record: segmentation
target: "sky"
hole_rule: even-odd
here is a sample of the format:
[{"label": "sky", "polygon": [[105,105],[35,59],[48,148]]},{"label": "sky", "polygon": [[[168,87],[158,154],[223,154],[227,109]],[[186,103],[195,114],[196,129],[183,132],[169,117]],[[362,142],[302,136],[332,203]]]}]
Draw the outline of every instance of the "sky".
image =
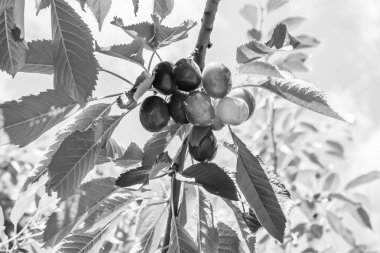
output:
[{"label": "sky", "polygon": [[[380,85],[380,28],[380,0],[291,0],[289,4],[274,12],[265,19],[264,27],[268,32],[278,21],[291,16],[301,16],[308,19],[305,23],[291,32],[295,35],[308,33],[323,42],[317,47],[306,51],[311,55],[306,64],[312,71],[297,76],[316,85],[326,92],[337,107],[354,114],[358,120],[357,124],[349,127],[355,140],[347,147],[348,161],[344,180],[348,180],[359,174],[371,170],[380,170],[378,158],[380,147]],[[213,46],[207,53],[207,62],[220,61],[233,70],[236,66],[235,57],[236,47],[249,41],[245,32],[251,28],[249,23],[238,14],[244,4],[254,4],[257,0],[243,0],[239,1],[221,0],[211,40]],[[89,24],[95,38],[100,46],[107,46],[120,43],[129,43],[132,39],[120,29],[109,24],[114,16],[122,17],[125,24],[137,23],[146,20],[150,21],[150,14],[152,10],[152,1],[141,1],[140,10],[136,18],[134,15],[132,1],[114,0],[110,11],[104,23],[102,32],[98,31],[96,21],[89,10],[85,13],[80,10],[77,1],[68,1],[84,16],[84,20]],[[53,86],[51,76],[19,73],[14,79],[0,71],[0,101],[15,99],[25,95],[36,94]],[[34,1],[26,1],[25,34],[28,41],[42,38],[51,39],[50,10],[42,10],[38,16],[35,15]],[[174,26],[187,19],[200,21],[205,0],[176,0],[173,13],[163,22],[169,26]],[[142,146],[151,133],[142,132],[138,120],[138,111],[133,111],[115,132],[116,139],[127,146],[132,140]],[[188,39],[160,51],[160,55],[167,60],[175,61],[191,54],[198,34],[199,24],[190,33]],[[133,81],[142,70],[131,63],[96,54],[101,65]],[[100,73],[95,96],[102,96],[119,92],[128,87],[125,83],[105,73]],[[379,184],[374,183],[363,188],[373,200],[378,197]],[[372,214],[380,209],[380,202],[372,201]],[[374,221],[380,231],[380,219],[377,215]],[[321,116],[311,113],[309,117],[317,117],[321,120],[328,120]],[[147,54],[146,59],[151,55]]]}]

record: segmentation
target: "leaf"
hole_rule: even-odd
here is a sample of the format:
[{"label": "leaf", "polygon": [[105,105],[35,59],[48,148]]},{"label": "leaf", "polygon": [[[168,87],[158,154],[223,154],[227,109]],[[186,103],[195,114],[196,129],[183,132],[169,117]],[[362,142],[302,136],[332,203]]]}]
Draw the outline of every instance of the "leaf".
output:
[{"label": "leaf", "polygon": [[327,153],[336,155],[337,156],[341,158],[344,158],[344,148],[339,142],[331,140],[326,140],[326,144],[332,149],[330,150],[328,150]]},{"label": "leaf", "polygon": [[113,231],[113,228],[117,226],[121,217],[116,217],[116,219],[109,223],[105,226],[94,232],[90,233],[85,233],[75,232],[64,239],[63,243],[57,251],[63,253],[69,252],[76,253],[95,252],[99,252],[103,244],[106,240],[111,234],[109,233]]},{"label": "leaf", "polygon": [[272,48],[273,46],[277,49],[279,49],[289,47],[292,49],[296,48],[299,46],[300,42],[298,39],[290,35],[287,28],[286,24],[282,23],[278,23],[280,24],[277,24],[274,30],[270,40],[266,43],[266,45]]},{"label": "leaf", "polygon": [[140,148],[136,143],[132,142],[122,156],[116,160],[115,161],[115,165],[119,166],[120,167],[127,168],[136,164],[142,161],[143,157],[143,152]]},{"label": "leaf", "polygon": [[285,69],[289,71],[300,72],[306,72],[310,70],[305,66],[305,61],[307,60],[308,56],[307,54],[303,53],[294,53],[289,55],[280,63],[279,67],[283,69]]},{"label": "leaf", "polygon": [[245,241],[250,252],[255,252],[256,239],[256,235],[255,234],[257,231],[261,226],[261,224],[259,223],[255,214],[250,215],[243,213],[240,209],[236,204],[229,200],[224,199],[224,200],[233,211],[235,215],[235,217],[243,238]]},{"label": "leaf", "polygon": [[198,163],[187,168],[182,174],[184,176],[190,178],[194,178],[196,183],[200,184],[209,192],[216,195],[229,199],[234,200],[238,200],[237,190],[235,185],[233,181],[224,170],[217,165],[213,163]]},{"label": "leaf", "polygon": [[96,43],[96,51],[103,54],[119,58],[143,65],[144,63],[143,55],[144,41],[142,38],[136,38],[129,44],[114,45],[112,46],[107,48],[103,48],[99,47]]},{"label": "leaf", "polygon": [[370,218],[366,210],[361,206],[359,206],[356,210],[357,213],[359,217],[359,219],[362,223],[363,224],[368,228],[372,230],[372,227]]},{"label": "leaf", "polygon": [[15,76],[17,72],[21,69],[25,61],[25,56],[27,47],[23,40],[19,40],[18,38],[14,38],[13,33],[14,29],[19,29],[16,25],[15,21],[14,10],[14,6],[15,2],[10,0],[4,0],[3,6],[4,10],[0,14],[0,69],[6,72],[12,76]]},{"label": "leaf", "polygon": [[263,226],[273,237],[281,242],[283,241],[286,219],[268,177],[263,168],[264,165],[261,160],[256,157],[249,151],[244,143],[232,132],[231,133],[234,142],[238,149],[238,156],[236,178],[237,184],[245,197],[251,208],[253,208],[260,222]]},{"label": "leaf", "polygon": [[174,0],[154,0],[154,3],[153,12],[157,14],[163,19],[167,17],[172,11],[174,7]]},{"label": "leaf", "polygon": [[125,26],[120,18],[115,18],[111,23],[121,28],[129,35],[133,38],[141,37],[145,39],[147,49],[152,50],[156,50],[163,47],[170,45],[171,43],[179,41],[188,38],[188,33],[197,23],[189,20],[184,22],[180,25],[176,27],[168,27],[160,24],[160,23],[156,15],[152,16],[154,23],[144,22],[136,24]]},{"label": "leaf", "polygon": [[59,198],[63,200],[72,195],[85,177],[87,173],[93,169],[101,148],[108,140],[116,127],[122,118],[122,116],[105,116],[96,121],[90,128],[83,132],[76,131],[66,138],[54,154],[48,167],[49,179],[46,185],[48,193],[53,191],[57,192]]},{"label": "leaf", "polygon": [[288,0],[269,0],[267,3],[267,11],[270,12],[275,10],[279,8],[288,2],[290,1]]},{"label": "leaf", "polygon": [[179,224],[174,215],[173,214],[170,236],[169,248],[168,253],[180,253],[184,252],[189,253],[196,253],[197,251],[197,247],[194,242],[190,234]]},{"label": "leaf", "polygon": [[303,17],[295,16],[297,17],[289,17],[281,21],[280,23],[284,23],[287,27],[289,31],[289,29],[294,29],[301,25],[302,23],[306,21],[307,20]]},{"label": "leaf", "polygon": [[0,4],[0,14],[2,14],[6,9],[10,9],[10,8],[14,7],[14,0],[3,0],[5,1],[1,1]]},{"label": "leaf", "polygon": [[235,253],[239,252],[239,248],[240,240],[237,233],[229,226],[222,222],[218,222],[217,226],[219,231],[219,240],[218,253]]},{"label": "leaf", "polygon": [[296,104],[305,108],[336,119],[351,123],[355,122],[354,116],[343,113],[338,110],[333,108],[328,102],[326,97],[323,92],[318,89],[314,86],[308,83],[298,79],[270,79],[264,83],[259,86],[278,95]]},{"label": "leaf", "polygon": [[44,133],[59,123],[72,113],[78,110],[77,103],[68,96],[58,91],[48,90],[37,95],[32,95],[23,97],[18,101],[11,101],[0,104],[0,145],[11,143],[23,147],[32,142],[42,135]]},{"label": "leaf", "polygon": [[143,151],[144,151],[144,155],[142,163],[142,166],[150,167],[153,166],[156,160],[157,156],[161,154],[166,148],[173,139],[181,130],[184,126],[182,126],[178,124],[169,124],[169,125],[159,132],[153,134],[153,135],[147,142],[144,146]]},{"label": "leaf", "polygon": [[123,187],[129,187],[138,184],[147,184],[149,181],[149,175],[150,169],[145,167],[139,167],[127,171],[121,174],[115,182],[116,186]]},{"label": "leaf", "polygon": [[111,108],[111,104],[101,103],[97,104],[93,104],[84,109],[84,111],[75,118],[64,127],[59,130],[51,144],[48,148],[46,152],[41,159],[36,163],[34,168],[29,174],[27,179],[22,188],[22,192],[27,190],[29,185],[34,183],[38,181],[41,177],[43,175],[47,172],[47,168],[51,161],[52,157],[56,152],[59,148],[64,139],[74,132],[77,131],[83,131],[88,128],[92,125],[94,120],[100,117],[108,114]]},{"label": "leaf", "polygon": [[[269,63],[262,61],[251,61],[249,62],[244,64],[240,64],[238,69],[240,74],[251,74],[268,76],[273,77],[283,78],[287,76],[286,73],[280,73],[283,71],[281,71],[275,66]],[[282,75],[285,74],[285,76]]]},{"label": "leaf", "polygon": [[338,193],[330,193],[328,196],[328,197],[333,199],[337,199],[354,206],[360,205],[361,204],[353,200],[342,194]]},{"label": "leaf", "polygon": [[44,9],[50,6],[51,4],[51,0],[35,0],[36,9],[37,9],[36,15],[38,15],[40,10]]},{"label": "leaf", "polygon": [[54,73],[54,63],[52,46],[52,42],[49,40],[37,40],[28,42],[28,49],[26,53],[26,58],[25,63],[19,71],[21,72],[32,73],[48,74],[49,75]]},{"label": "leaf", "polygon": [[238,47],[237,50],[236,55],[236,59],[237,63],[241,64],[242,63],[246,63],[250,61],[258,59],[264,56],[272,53],[276,51],[276,49],[273,49],[255,40],[253,40],[249,42]]},{"label": "leaf", "polygon": [[134,13],[136,17],[137,15],[137,13],[139,9],[139,0],[132,0],[132,1],[134,8]]},{"label": "leaf", "polygon": [[210,202],[205,195],[202,190],[198,188],[198,236],[199,252],[214,253],[218,251],[219,238],[215,215],[214,210]]},{"label": "leaf", "polygon": [[339,175],[336,173],[331,173],[324,181],[322,188],[323,191],[334,191],[338,188],[340,181]]},{"label": "leaf", "polygon": [[312,224],[310,227],[309,232],[314,238],[318,239],[322,238],[323,234],[323,226],[322,226],[318,224]]},{"label": "leaf", "polygon": [[87,0],[85,1],[95,17],[98,23],[99,32],[101,30],[104,20],[108,13],[111,7],[112,1],[113,0]]},{"label": "leaf", "polygon": [[257,25],[258,17],[258,7],[255,5],[249,4],[245,4],[241,10],[239,11],[242,16],[254,27],[258,26]]},{"label": "leaf", "polygon": [[255,28],[252,28],[247,31],[248,35],[248,36],[257,41],[261,40],[262,34],[260,30],[259,32],[259,30]]},{"label": "leaf", "polygon": [[114,161],[123,156],[125,149],[117,143],[115,139],[111,138],[107,141],[106,146],[102,148],[97,159],[96,164],[103,164],[109,162]]},{"label": "leaf", "polygon": [[328,222],[330,223],[332,229],[339,235],[348,243],[353,246],[356,245],[355,239],[351,231],[344,226],[340,218],[333,213],[329,211],[326,212]]},{"label": "leaf", "polygon": [[74,230],[84,221],[87,216],[92,214],[100,205],[116,191],[113,178],[103,178],[99,179],[95,179],[82,185],[77,193],[71,196],[63,202],[60,205],[58,210],[49,216],[43,234],[43,242],[45,243],[44,247],[49,247],[54,246],[60,242],[64,237]]},{"label": "leaf", "polygon": [[358,186],[371,182],[380,178],[380,171],[371,171],[367,173],[359,176],[347,183],[345,187],[345,190],[349,190]]},{"label": "leaf", "polygon": [[82,20],[80,16],[63,0],[52,0],[51,10],[53,42],[54,70],[54,86],[56,90],[62,91],[70,96],[76,101],[82,105],[86,102],[88,97],[92,96],[92,92],[95,87],[98,73],[97,68],[97,63],[93,51],[93,40],[91,32],[86,24]]},{"label": "leaf", "polygon": [[319,45],[320,43],[321,42],[317,39],[313,37],[306,35],[298,35],[300,36],[296,36],[296,40],[297,38],[300,42],[300,44],[297,48],[297,49],[301,49],[314,47]]}]

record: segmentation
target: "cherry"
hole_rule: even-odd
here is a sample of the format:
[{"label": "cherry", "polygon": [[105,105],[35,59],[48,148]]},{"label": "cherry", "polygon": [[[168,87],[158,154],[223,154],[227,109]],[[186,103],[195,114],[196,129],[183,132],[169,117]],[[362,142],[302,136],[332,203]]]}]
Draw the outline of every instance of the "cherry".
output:
[{"label": "cherry", "polygon": [[185,107],[184,102],[188,95],[187,93],[183,92],[175,92],[170,98],[168,103],[169,113],[175,122],[181,124],[185,124],[189,123],[189,122],[186,116],[184,108]]},{"label": "cherry", "polygon": [[218,146],[217,144],[217,140],[210,127],[200,127],[194,126],[191,131],[188,144],[190,154],[192,158],[200,162],[211,161],[215,157],[217,150]]},{"label": "cherry", "polygon": [[185,107],[185,113],[187,118],[189,122],[196,126],[207,126],[212,124],[215,117],[215,111],[210,98],[206,93],[198,91],[194,91],[188,95],[184,102]]},{"label": "cherry", "polygon": [[192,91],[196,89],[200,86],[201,82],[201,72],[198,65],[193,61],[195,60],[183,58],[185,59],[181,59],[175,63],[173,71],[174,71],[174,76],[176,80],[178,88],[183,91],[188,91],[186,92]]},{"label": "cherry", "polygon": [[142,125],[146,130],[151,132],[155,132],[159,131],[167,125],[170,119],[170,117],[167,104],[163,98],[156,96],[150,96],[145,99],[141,105],[140,110],[140,121]]},{"label": "cherry", "polygon": [[209,96],[216,98],[222,98],[226,96],[231,90],[232,85],[231,72],[225,65],[219,62],[212,62],[207,64],[204,69],[202,75],[202,79],[203,87]]},{"label": "cherry", "polygon": [[173,70],[173,65],[171,62],[165,61],[158,64],[157,64],[153,71],[154,79],[152,84],[154,88],[158,90],[161,93],[165,95],[169,95],[174,93],[177,89],[177,88],[174,77]]},{"label": "cherry", "polygon": [[248,106],[249,110],[249,114],[247,119],[248,119],[253,115],[255,108],[256,104],[255,100],[253,96],[250,92],[243,88],[236,88],[231,91],[229,95],[231,97],[235,97],[240,98],[244,100]]},{"label": "cherry", "polygon": [[231,125],[239,125],[245,121],[248,117],[249,113],[249,109],[248,106],[244,100],[240,98],[232,97],[224,97],[223,99],[219,100],[219,101],[216,107],[216,112],[217,116],[223,123]]}]

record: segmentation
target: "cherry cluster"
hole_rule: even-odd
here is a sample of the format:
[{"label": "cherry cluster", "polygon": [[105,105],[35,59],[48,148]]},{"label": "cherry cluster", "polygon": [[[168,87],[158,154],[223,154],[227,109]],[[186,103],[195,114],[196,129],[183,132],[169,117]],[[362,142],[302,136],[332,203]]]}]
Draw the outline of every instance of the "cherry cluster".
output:
[{"label": "cherry cluster", "polygon": [[189,152],[194,159],[201,162],[211,160],[215,157],[217,149],[217,140],[213,132],[222,129],[226,124],[235,126],[239,125],[251,117],[255,108],[255,100],[252,94],[248,91],[242,88],[232,88],[231,72],[226,66],[219,62],[213,62],[206,65],[202,73],[195,61],[189,58],[179,59],[175,64],[167,61],[162,62],[156,65],[153,71],[154,80],[152,84],[155,89],[163,95],[168,96],[166,102],[162,97],[155,95],[147,97],[142,103],[140,109],[140,120],[143,127],[150,132],[157,132],[164,128],[168,123],[171,117],[177,124],[186,124],[191,123],[193,127],[189,137]]}]

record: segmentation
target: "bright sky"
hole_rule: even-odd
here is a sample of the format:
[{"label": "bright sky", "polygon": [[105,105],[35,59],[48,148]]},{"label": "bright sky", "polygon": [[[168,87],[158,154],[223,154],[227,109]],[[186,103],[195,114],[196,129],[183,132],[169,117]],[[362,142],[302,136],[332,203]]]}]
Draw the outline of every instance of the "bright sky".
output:
[{"label": "bright sky", "polygon": [[[308,19],[302,26],[293,31],[294,35],[306,33],[316,37],[323,42],[319,47],[307,51],[312,55],[307,64],[311,68],[311,72],[297,76],[311,82],[325,91],[338,107],[358,115],[358,124],[352,127],[355,141],[349,148],[347,166],[346,180],[366,171],[380,169],[378,158],[380,147],[380,99],[380,84],[379,60],[380,56],[380,0],[292,0],[288,5],[274,12],[266,21],[265,29],[269,29],[277,22],[286,17],[293,16],[301,16]],[[238,13],[244,4],[257,2],[254,0],[244,0],[238,1],[222,0],[220,6],[212,36],[213,48],[208,52],[207,61],[221,61],[231,68],[235,67],[235,50],[237,46],[248,41],[245,33],[251,26]],[[132,1],[114,0],[111,11],[104,23],[102,33],[97,32],[97,23],[90,12],[84,13],[80,11],[91,28],[100,46],[108,46],[118,43],[129,43],[132,39],[120,29],[109,24],[114,15],[123,18],[125,24],[135,23],[146,20],[150,21],[150,14],[152,10],[152,1],[141,1],[140,10],[136,18],[133,13]],[[0,101],[14,99],[31,93],[36,94],[48,88],[52,88],[52,76],[18,73],[14,79],[2,72],[0,72]],[[26,40],[31,40],[45,38],[50,39],[50,10],[42,10],[37,18],[35,14],[34,1],[26,1]],[[186,19],[200,20],[205,0],[176,0],[174,11],[163,24],[176,25]],[[126,145],[132,140],[141,145],[151,134],[142,131],[138,121],[138,112],[136,110],[124,121],[115,134],[117,140]],[[164,59],[173,61],[190,55],[194,47],[199,26],[192,30],[188,39],[159,52]],[[101,56],[99,59],[102,66],[112,70],[134,81],[141,70],[130,63]],[[100,96],[119,92],[128,86],[113,77],[101,72],[95,95]],[[374,199],[378,199],[376,183],[363,188]],[[380,203],[373,200],[372,215],[380,208]],[[377,224],[377,230],[380,231],[380,219],[377,215],[373,221]],[[78,1],[70,0],[73,6],[79,10]],[[309,115],[325,120],[323,116]]]}]

